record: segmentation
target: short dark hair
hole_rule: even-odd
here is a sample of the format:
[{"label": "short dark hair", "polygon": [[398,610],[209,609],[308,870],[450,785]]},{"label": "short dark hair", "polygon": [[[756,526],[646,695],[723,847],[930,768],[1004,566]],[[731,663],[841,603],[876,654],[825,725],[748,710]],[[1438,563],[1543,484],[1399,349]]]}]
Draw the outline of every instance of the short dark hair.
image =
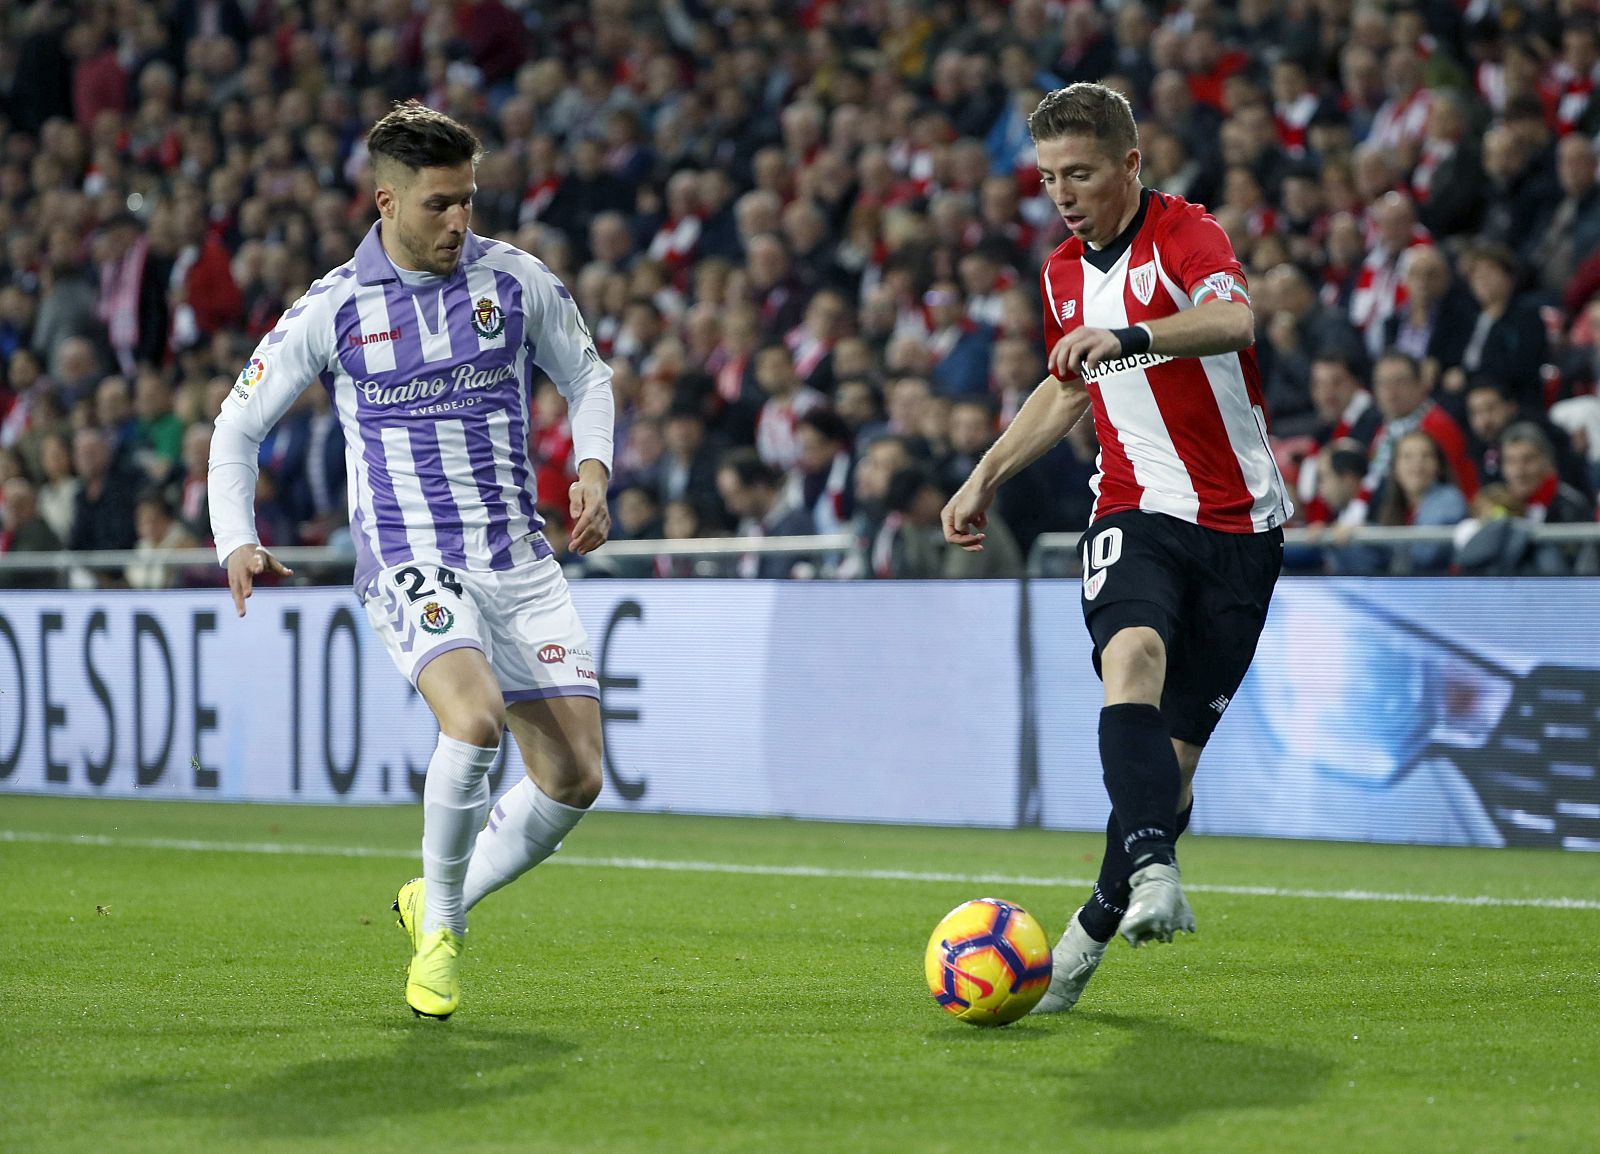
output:
[{"label": "short dark hair", "polygon": [[830,407],[822,406],[807,411],[797,420],[797,425],[808,426],[826,440],[849,447],[852,440],[850,430],[842,418]]},{"label": "short dark hair", "polygon": [[1029,132],[1036,143],[1075,134],[1093,137],[1118,156],[1138,147],[1138,132],[1129,101],[1119,93],[1101,84],[1081,82],[1045,94],[1028,120]]},{"label": "short dark hair", "polygon": [[1399,362],[1404,364],[1413,378],[1420,380],[1422,376],[1422,366],[1418,358],[1396,347],[1390,347],[1381,354],[1375,363],[1374,367],[1386,362]]},{"label": "short dark hair", "polygon": [[780,481],[780,474],[759,456],[754,448],[742,447],[728,451],[719,461],[719,470],[727,470],[734,474],[741,487],[760,486],[776,489]]},{"label": "short dark hair", "polygon": [[453,167],[469,162],[476,165],[484,153],[481,142],[469,128],[448,116],[413,99],[396,103],[392,110],[373,125],[366,138],[368,151],[374,163],[387,162],[401,165],[412,171],[428,168]]}]

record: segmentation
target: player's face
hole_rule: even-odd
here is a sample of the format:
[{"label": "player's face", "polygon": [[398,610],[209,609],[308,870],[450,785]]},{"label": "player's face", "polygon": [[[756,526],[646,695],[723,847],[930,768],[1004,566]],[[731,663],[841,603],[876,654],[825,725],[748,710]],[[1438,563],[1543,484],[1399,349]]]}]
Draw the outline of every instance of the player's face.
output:
[{"label": "player's face", "polygon": [[1132,148],[1119,157],[1093,136],[1072,134],[1036,143],[1038,168],[1047,193],[1072,233],[1082,241],[1098,246],[1110,243],[1131,220],[1138,208],[1140,152]]},{"label": "player's face", "polygon": [[458,265],[465,235],[471,221],[472,199],[476,189],[474,169],[470,162],[455,166],[405,170],[402,177],[379,187],[378,203],[386,230],[393,229],[391,253],[399,263],[412,270],[450,276]]}]

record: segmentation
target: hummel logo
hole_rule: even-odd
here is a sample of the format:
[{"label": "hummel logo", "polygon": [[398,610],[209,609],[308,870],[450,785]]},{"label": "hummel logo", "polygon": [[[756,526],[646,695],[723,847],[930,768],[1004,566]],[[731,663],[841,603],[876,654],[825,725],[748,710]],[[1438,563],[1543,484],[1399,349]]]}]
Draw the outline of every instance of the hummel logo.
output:
[{"label": "hummel logo", "polygon": [[1070,320],[1075,316],[1077,308],[1077,300],[1069,300],[1062,303],[1060,307],[1060,314],[1063,321]]},{"label": "hummel logo", "polygon": [[1230,698],[1226,695],[1221,695],[1217,699],[1210,703],[1210,707],[1216,711],[1219,715],[1223,714],[1230,703]]}]

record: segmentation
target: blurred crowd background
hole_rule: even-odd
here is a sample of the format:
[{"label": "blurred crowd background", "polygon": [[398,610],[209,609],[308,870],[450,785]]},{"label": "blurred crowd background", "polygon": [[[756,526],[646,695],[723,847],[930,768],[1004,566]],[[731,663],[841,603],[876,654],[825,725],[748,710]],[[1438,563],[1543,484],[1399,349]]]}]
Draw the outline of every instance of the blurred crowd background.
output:
[{"label": "blurred crowd background", "polygon": [[[1292,570],[1371,573],[1564,573],[1593,567],[1593,554],[1534,542],[1531,523],[1595,520],[1600,459],[1600,195],[1600,17],[1592,0],[1288,0],[1120,0],[526,0],[0,0],[0,551],[138,548],[138,563],[96,580],[145,586],[221,579],[161,563],[161,551],[208,540],[205,477],[211,418],[256,342],[317,276],[347,260],[375,216],[363,131],[396,101],[414,96],[470,124],[485,141],[473,227],[538,255],[572,288],[614,373],[619,415],[612,504],[619,539],[850,533],[857,547],[822,559],[822,572],[855,577],[1014,576],[1040,533],[1086,525],[1096,444],[1088,422],[1003,490],[981,555],[941,546],[939,508],[1044,375],[1037,268],[1066,233],[1040,188],[1025,119],[1046,90],[1096,80],[1125,93],[1139,118],[1145,183],[1207,205],[1231,237],[1250,281],[1274,448],[1318,542],[1291,551]],[[256,512],[266,544],[348,544],[342,440],[323,389],[312,387],[264,446]],[[572,449],[559,392],[543,384],[532,446],[552,542],[561,547]],[[787,576],[795,560],[747,555],[724,562],[634,559],[586,566],[628,575]],[[1353,525],[1459,525],[1453,543],[1383,548],[1351,539]],[[56,582],[55,574],[0,572],[7,585]]]}]

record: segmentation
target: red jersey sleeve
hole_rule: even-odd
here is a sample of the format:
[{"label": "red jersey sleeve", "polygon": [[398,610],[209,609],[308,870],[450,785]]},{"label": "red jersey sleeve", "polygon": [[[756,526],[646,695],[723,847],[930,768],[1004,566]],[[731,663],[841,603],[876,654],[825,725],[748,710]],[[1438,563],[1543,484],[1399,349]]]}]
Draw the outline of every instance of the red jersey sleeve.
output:
[{"label": "red jersey sleeve", "polygon": [[1167,214],[1156,238],[1166,270],[1182,287],[1196,306],[1214,299],[1229,300],[1249,304],[1246,279],[1228,236],[1216,220],[1199,205],[1184,204]]},{"label": "red jersey sleeve", "polygon": [[1046,357],[1065,334],[1061,322],[1052,306],[1052,296],[1047,277],[1053,255],[1042,263],[1040,270],[1040,297],[1043,313],[1043,337]]}]

